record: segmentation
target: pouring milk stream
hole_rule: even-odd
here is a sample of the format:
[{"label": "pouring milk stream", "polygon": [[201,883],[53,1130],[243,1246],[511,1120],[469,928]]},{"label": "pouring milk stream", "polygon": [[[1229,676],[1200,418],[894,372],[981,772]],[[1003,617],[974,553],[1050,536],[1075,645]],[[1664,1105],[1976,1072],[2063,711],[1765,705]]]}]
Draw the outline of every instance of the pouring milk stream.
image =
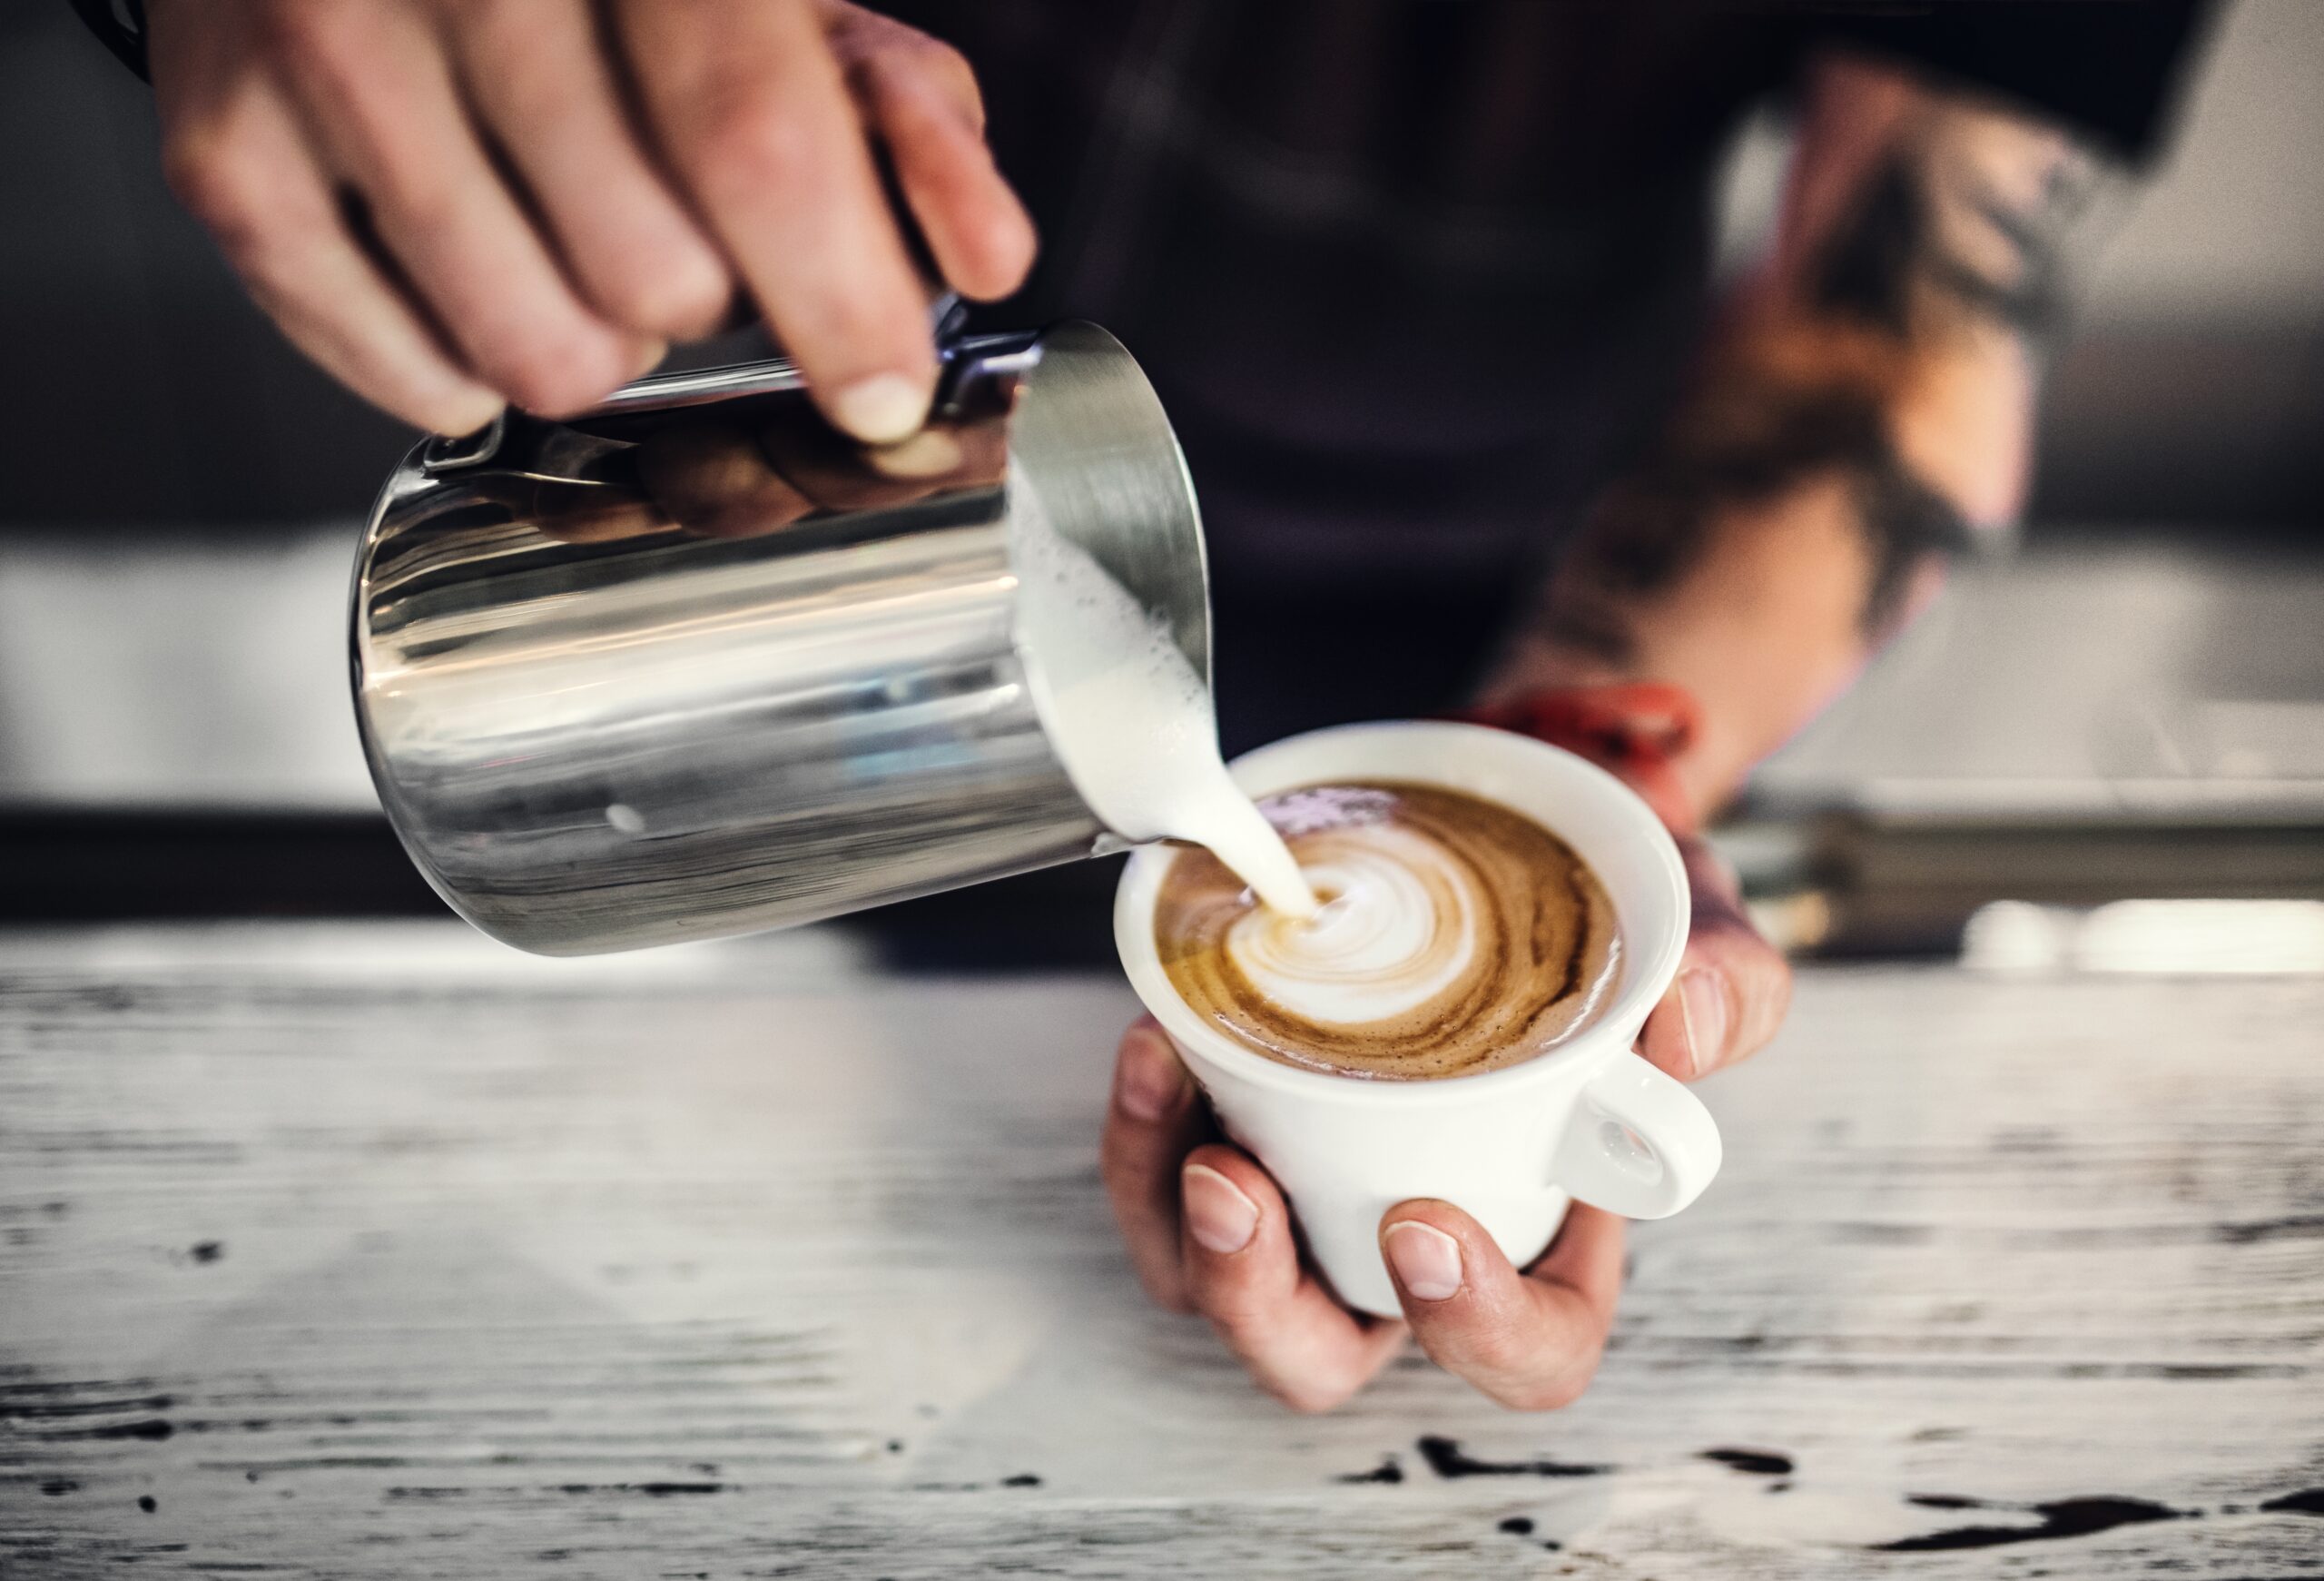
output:
[{"label": "pouring milk stream", "polygon": [[1029,479],[1011,464],[1009,519],[1011,556],[1019,577],[1019,627],[1037,706],[1075,787],[1118,835],[1138,842],[1175,838],[1206,846],[1250,886],[1268,909],[1295,918],[1315,916],[1319,904],[1281,837],[1230,776],[1219,750],[1208,687],[1177,644],[1168,624],[1147,610],[1082,548],[1054,529]]}]

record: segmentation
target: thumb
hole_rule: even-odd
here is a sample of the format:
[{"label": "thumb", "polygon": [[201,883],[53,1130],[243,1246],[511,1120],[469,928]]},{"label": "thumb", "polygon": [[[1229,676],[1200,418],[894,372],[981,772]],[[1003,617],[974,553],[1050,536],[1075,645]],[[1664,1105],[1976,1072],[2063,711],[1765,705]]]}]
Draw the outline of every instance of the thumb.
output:
[{"label": "thumb", "polygon": [[1679,841],[1694,894],[1689,935],[1677,977],[1646,1021],[1639,1050],[1653,1064],[1681,1081],[1692,1081],[1754,1053],[1772,1038],[1788,1006],[1792,975],[1783,955],[1759,934],[1744,907],[1733,875],[1704,842],[1689,838]]}]

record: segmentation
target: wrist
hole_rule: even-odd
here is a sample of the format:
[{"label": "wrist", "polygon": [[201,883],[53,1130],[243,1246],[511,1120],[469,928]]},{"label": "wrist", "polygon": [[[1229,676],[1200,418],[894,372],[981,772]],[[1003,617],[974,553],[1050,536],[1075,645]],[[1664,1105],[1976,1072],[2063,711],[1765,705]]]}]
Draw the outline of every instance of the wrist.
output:
[{"label": "wrist", "polygon": [[1692,691],[1668,681],[1611,679],[1581,684],[1501,689],[1452,716],[1528,736],[1574,753],[1614,775],[1640,795],[1674,834],[1691,835],[1699,827],[1705,808],[1679,769],[1700,735],[1701,708]]}]

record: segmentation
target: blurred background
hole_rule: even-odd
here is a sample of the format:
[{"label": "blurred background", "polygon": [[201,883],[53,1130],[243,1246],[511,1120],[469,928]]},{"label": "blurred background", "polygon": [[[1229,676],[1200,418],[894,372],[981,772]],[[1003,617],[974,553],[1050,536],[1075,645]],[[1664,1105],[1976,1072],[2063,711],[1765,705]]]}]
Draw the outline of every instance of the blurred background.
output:
[{"label": "blurred background", "polygon": [[[1801,953],[1955,954],[1998,970],[2149,966],[2324,971],[2324,5],[2310,0],[2239,0],[2213,26],[2165,161],[2121,220],[2047,389],[2034,503],[2018,538],[1963,566],[1948,594],[1854,693],[1769,766],[1720,839],[1744,867],[1768,924]],[[0,15],[0,922],[438,913],[379,815],[345,702],[344,595],[358,521],[411,435],[341,392],[281,345],[160,183],[148,95],[55,4],[15,0]],[[1736,256],[1767,226],[1786,147],[1779,115],[1757,117],[1731,155],[1722,226]],[[1079,929],[1043,947],[1105,953],[1103,933]]]}]

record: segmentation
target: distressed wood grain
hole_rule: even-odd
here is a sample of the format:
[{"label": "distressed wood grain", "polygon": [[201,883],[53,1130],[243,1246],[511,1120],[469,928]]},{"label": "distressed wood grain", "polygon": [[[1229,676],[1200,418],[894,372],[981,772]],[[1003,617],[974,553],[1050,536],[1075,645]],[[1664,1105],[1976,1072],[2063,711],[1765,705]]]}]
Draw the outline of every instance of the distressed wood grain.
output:
[{"label": "distressed wood grain", "polygon": [[48,934],[0,940],[0,1576],[148,1575],[696,1576],[1540,1576],[1680,1577],[2306,1576],[2324,1570],[2324,982],[1987,979],[1941,970],[1812,970],[1779,1047],[1704,1088],[1729,1141],[1726,1174],[1689,1214],[1637,1230],[1633,1279],[1598,1384],[1565,1413],[1510,1417],[1411,1358],[1348,1409],[1301,1419],[1256,1394],[1198,1323],[1146,1310],[1118,1253],[1095,1179],[1094,1136],[1127,990],[1102,978],[907,979],[883,973],[831,934],[591,963],[536,963],[432,925]]}]

